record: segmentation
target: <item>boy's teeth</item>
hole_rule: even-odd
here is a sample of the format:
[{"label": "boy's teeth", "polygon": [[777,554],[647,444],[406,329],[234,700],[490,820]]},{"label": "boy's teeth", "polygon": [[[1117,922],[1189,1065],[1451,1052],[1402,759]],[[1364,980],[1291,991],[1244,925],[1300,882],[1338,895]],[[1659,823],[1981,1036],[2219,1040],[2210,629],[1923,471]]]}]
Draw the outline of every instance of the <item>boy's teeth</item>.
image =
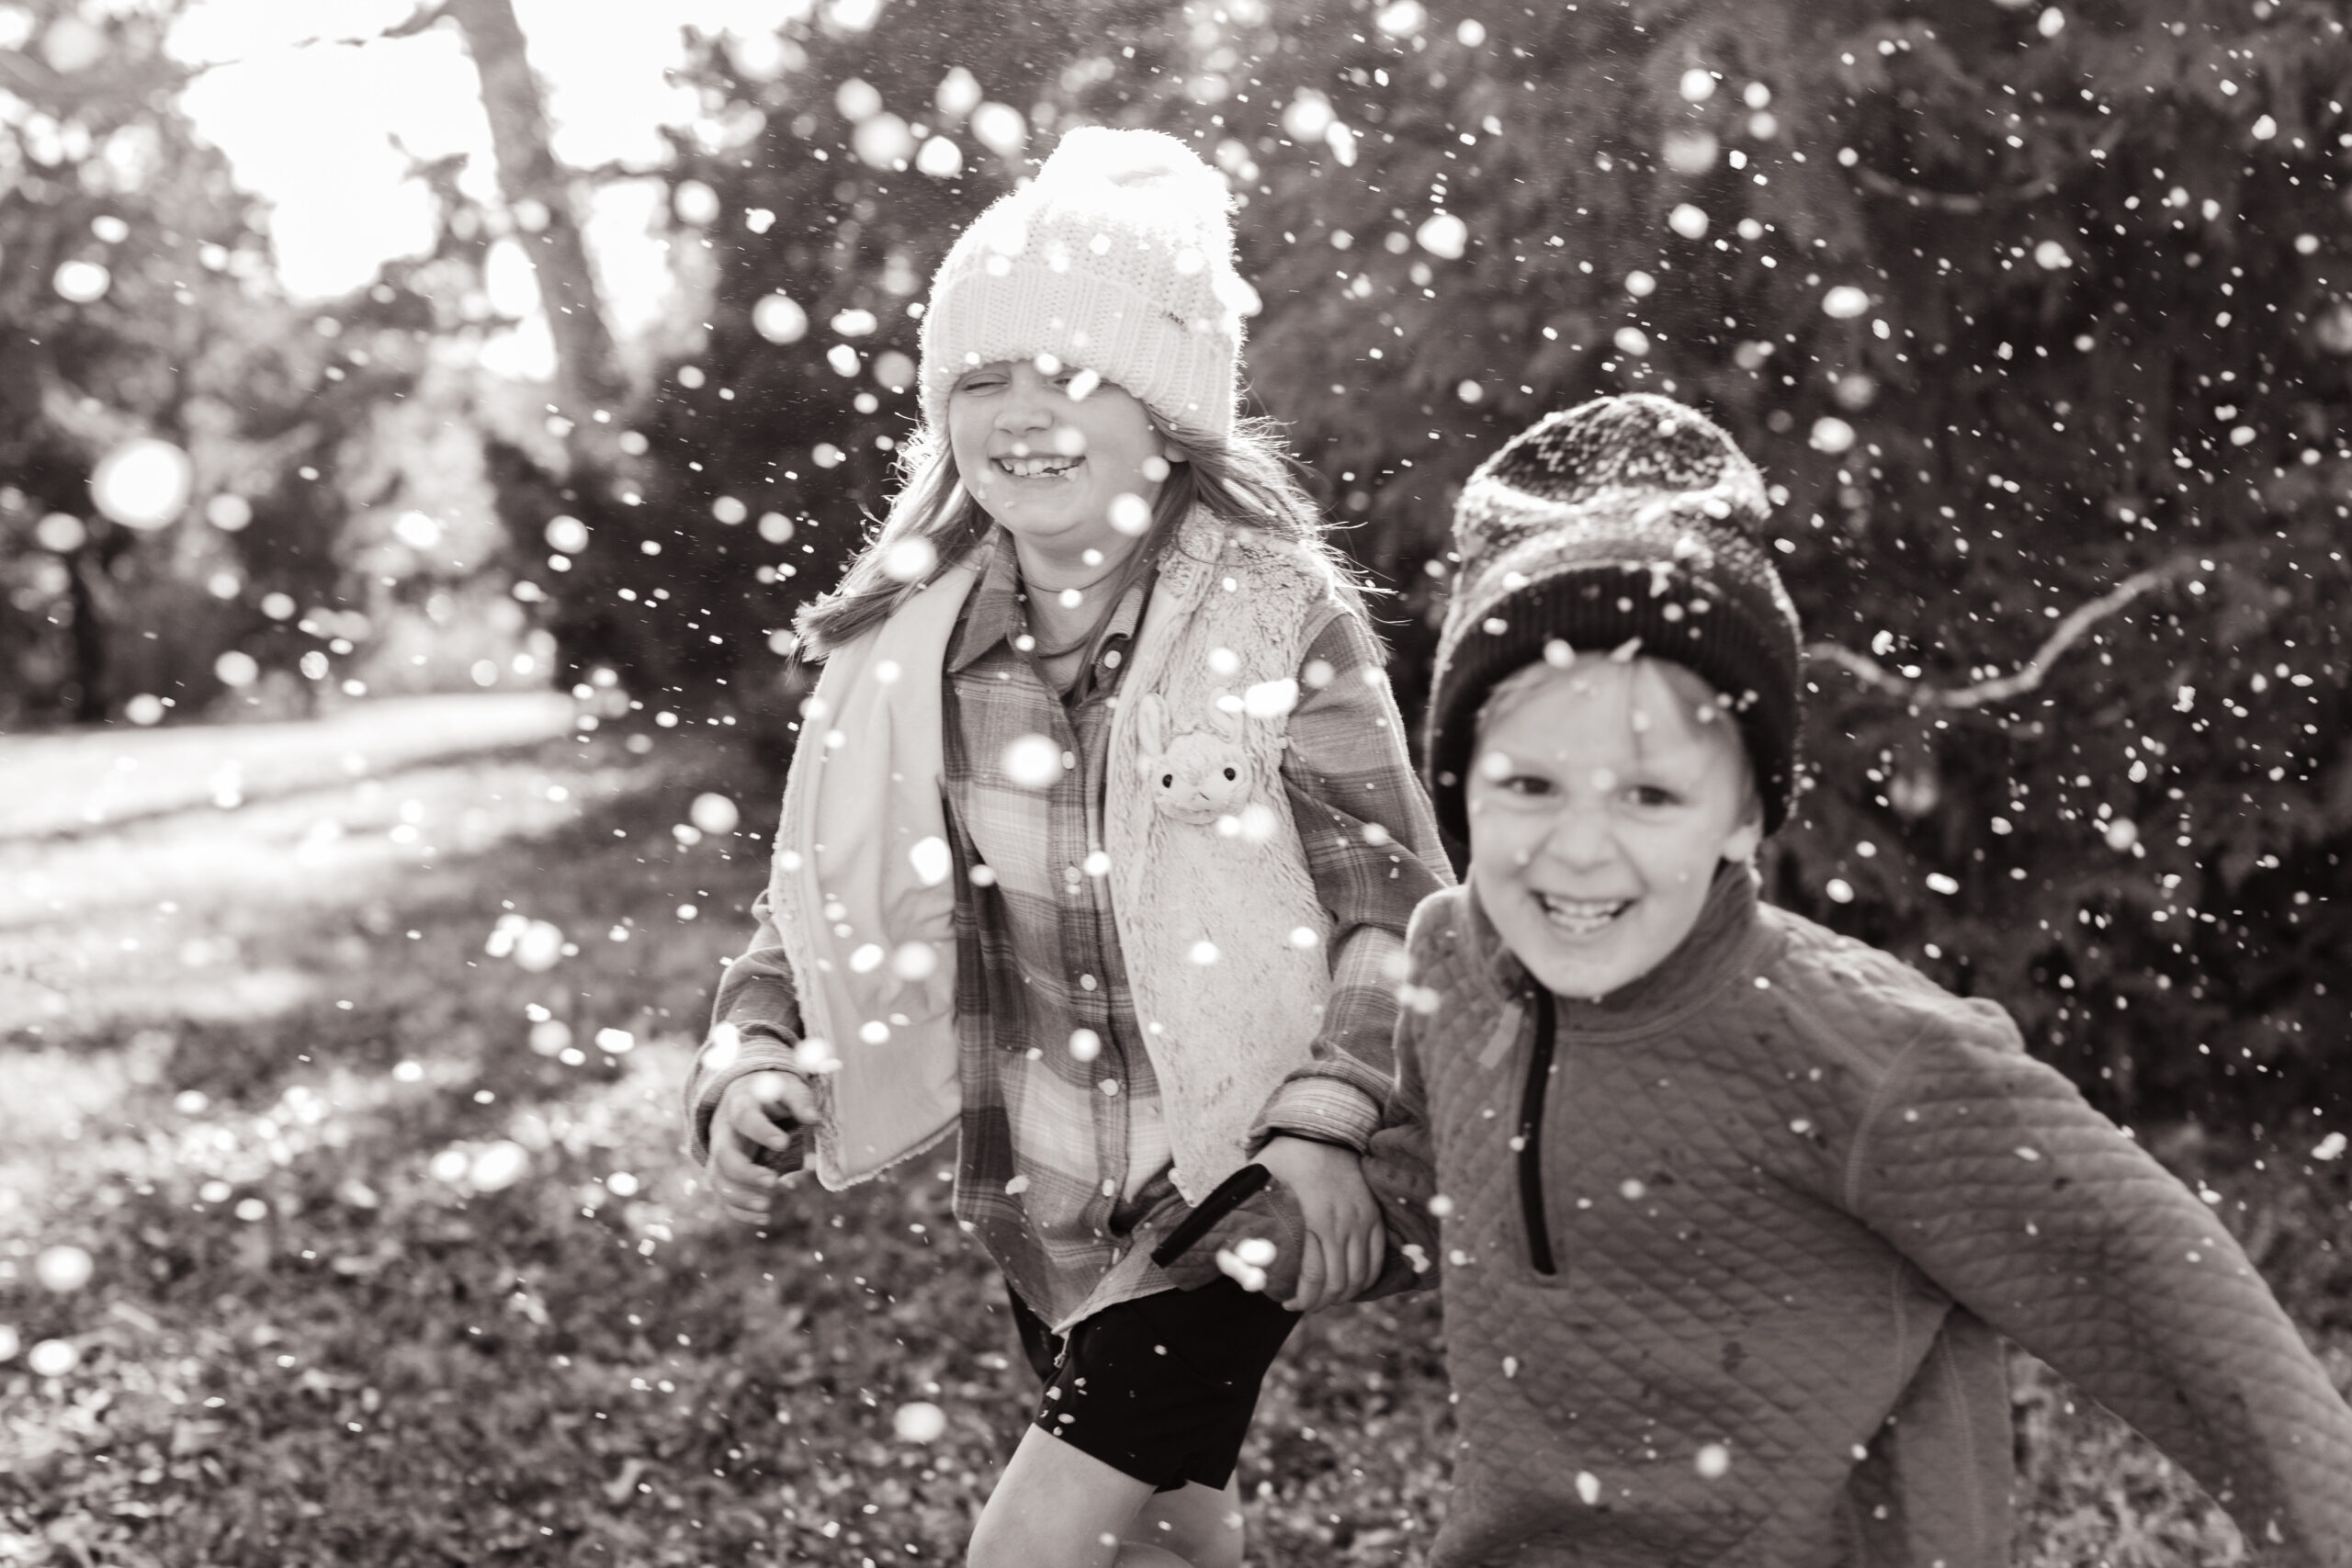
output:
[{"label": "boy's teeth", "polygon": [[1562,898],[1538,894],[1538,900],[1550,921],[1574,932],[1582,933],[1597,931],[1605,926],[1628,906],[1628,900],[1581,900]]}]

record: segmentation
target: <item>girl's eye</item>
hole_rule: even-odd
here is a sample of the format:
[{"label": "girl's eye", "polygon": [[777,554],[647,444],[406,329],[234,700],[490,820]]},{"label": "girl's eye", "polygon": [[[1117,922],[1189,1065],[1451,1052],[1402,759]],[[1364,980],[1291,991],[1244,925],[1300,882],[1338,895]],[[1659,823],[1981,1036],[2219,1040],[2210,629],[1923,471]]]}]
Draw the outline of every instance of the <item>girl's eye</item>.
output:
[{"label": "girl's eye", "polygon": [[1645,808],[1659,808],[1672,806],[1679,803],[1680,797],[1672,791],[1654,784],[1636,784],[1628,789],[1628,796],[1634,805]]}]

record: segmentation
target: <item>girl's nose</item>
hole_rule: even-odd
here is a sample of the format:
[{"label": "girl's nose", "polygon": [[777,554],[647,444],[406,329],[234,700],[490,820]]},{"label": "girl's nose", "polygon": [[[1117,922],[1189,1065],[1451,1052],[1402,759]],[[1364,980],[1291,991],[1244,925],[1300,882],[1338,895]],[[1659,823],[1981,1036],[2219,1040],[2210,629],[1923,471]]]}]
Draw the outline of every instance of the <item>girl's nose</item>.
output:
[{"label": "girl's nose", "polygon": [[1017,388],[1001,400],[997,412],[996,423],[1001,430],[1016,434],[1046,428],[1053,423],[1053,416],[1038,397]]}]

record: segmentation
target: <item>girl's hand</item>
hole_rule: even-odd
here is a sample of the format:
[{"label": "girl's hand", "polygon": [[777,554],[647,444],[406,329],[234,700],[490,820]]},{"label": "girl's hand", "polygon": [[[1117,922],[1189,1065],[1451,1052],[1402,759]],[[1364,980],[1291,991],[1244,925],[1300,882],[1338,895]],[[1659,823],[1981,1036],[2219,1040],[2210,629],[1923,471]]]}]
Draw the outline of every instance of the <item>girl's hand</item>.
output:
[{"label": "girl's hand", "polygon": [[1349,1301],[1369,1288],[1378,1277],[1385,1256],[1385,1232],[1379,1208],[1362,1172],[1361,1156],[1351,1150],[1303,1138],[1277,1135],[1255,1157],[1297,1197],[1306,1226],[1297,1293],[1283,1304],[1288,1310],[1304,1313]]},{"label": "girl's hand", "polygon": [[752,1226],[766,1224],[775,1190],[797,1179],[799,1172],[782,1173],[759,1161],[762,1150],[781,1157],[790,1145],[790,1122],[807,1125],[817,1121],[818,1110],[813,1093],[806,1083],[788,1073],[767,1071],[746,1075],[728,1086],[712,1118],[706,1173],[728,1214]]}]

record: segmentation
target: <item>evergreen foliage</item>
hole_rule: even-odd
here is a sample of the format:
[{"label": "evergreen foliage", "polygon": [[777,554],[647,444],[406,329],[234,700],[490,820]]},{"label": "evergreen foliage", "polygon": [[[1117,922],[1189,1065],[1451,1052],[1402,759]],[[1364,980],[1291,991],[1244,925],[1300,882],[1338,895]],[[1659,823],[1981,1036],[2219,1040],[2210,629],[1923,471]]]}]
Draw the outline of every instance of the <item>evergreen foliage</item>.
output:
[{"label": "evergreen foliage", "polygon": [[[2341,18],[2317,3],[2190,8],[1677,3],[1435,11],[1411,1],[1283,6],[1032,7],[993,28],[956,8],[889,6],[870,31],[806,25],[756,78],[714,44],[697,80],[755,132],[724,149],[681,145],[678,180],[714,200],[710,337],[668,381],[648,417],[659,497],[565,598],[628,680],[687,700],[723,672],[730,702],[784,743],[797,691],[778,632],[835,570],[881,502],[912,400],[890,388],[915,350],[910,306],[954,231],[1015,171],[938,106],[950,70],[1021,111],[1039,143],[1068,122],[1150,123],[1195,139],[1236,186],[1245,265],[1266,302],[1248,351],[1256,393],[1291,429],[1361,560],[1399,592],[1390,626],[1400,699],[1416,708],[1442,597],[1450,498],[1470,466],[1539,413],[1619,388],[1668,391],[1723,419],[1780,487],[1783,568],[1819,646],[1806,746],[1815,781],[1769,866],[1773,897],[1919,961],[1956,988],[1996,996],[2112,1111],[2275,1117],[2336,1109],[2329,1054],[2352,1020],[2342,864],[2352,840],[2343,597],[2352,268],[2342,236],[2347,45]],[[662,611],[615,601],[620,578],[644,587],[636,535],[662,545]],[[927,176],[913,126],[958,146],[956,177]]]}]

